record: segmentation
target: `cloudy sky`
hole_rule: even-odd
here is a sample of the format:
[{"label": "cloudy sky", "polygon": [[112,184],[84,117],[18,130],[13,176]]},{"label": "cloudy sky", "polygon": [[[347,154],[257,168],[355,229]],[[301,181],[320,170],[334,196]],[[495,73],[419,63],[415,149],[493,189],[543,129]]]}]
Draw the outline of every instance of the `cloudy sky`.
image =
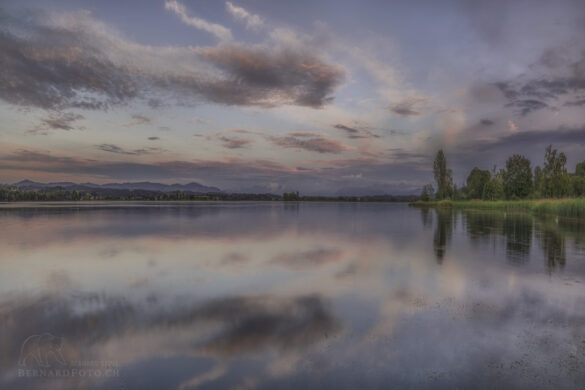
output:
[{"label": "cloudy sky", "polygon": [[567,154],[569,169],[585,158],[585,1],[352,1],[168,0],[120,1],[60,0],[2,0],[0,12],[0,182],[11,183],[25,178],[38,181],[111,182],[148,180],[169,183],[195,181],[230,191],[275,192],[297,190],[304,194],[371,193],[413,193],[432,180],[432,158],[438,148],[444,148],[456,182],[461,184],[473,166],[489,169],[503,166],[506,156],[520,152],[541,166],[545,147],[550,143]]}]

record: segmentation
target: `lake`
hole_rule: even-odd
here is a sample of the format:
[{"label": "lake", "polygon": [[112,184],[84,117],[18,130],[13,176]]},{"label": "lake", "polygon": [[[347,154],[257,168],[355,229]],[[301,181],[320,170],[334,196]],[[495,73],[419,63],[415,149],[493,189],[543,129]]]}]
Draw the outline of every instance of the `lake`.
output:
[{"label": "lake", "polygon": [[97,203],[5,204],[0,206],[0,389],[355,389],[454,388],[582,389],[585,383],[585,224],[574,221],[535,218],[527,214],[497,212],[420,209],[392,203],[203,203]]}]

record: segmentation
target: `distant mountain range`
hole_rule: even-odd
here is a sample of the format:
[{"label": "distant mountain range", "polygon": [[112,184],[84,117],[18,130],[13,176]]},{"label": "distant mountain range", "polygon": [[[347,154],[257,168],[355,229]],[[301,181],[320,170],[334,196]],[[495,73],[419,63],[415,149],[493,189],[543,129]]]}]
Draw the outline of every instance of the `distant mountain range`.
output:
[{"label": "distant mountain range", "polygon": [[155,192],[167,193],[177,191],[195,193],[219,193],[223,192],[219,188],[211,186],[207,186],[194,182],[186,184],[166,184],[150,182],[137,182],[115,183],[100,184],[90,183],[57,182],[43,183],[26,180],[21,181],[11,185],[20,189],[35,190],[60,187],[64,190],[75,191],[108,190],[152,191]]}]

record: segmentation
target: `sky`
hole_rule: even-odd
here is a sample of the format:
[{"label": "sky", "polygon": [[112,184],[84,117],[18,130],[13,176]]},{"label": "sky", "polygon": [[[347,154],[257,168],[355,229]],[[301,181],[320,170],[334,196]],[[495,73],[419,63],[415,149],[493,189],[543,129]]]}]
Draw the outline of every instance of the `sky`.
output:
[{"label": "sky", "polygon": [[569,172],[585,157],[585,4],[584,0],[527,1],[375,1],[145,0],[141,1],[39,0],[3,0],[0,6],[0,183],[12,183],[24,179],[46,182],[68,181],[101,183],[139,181],[170,183],[198,182],[232,192],[273,192],[297,191],[310,195],[418,193],[423,185],[432,182],[432,161],[439,148],[443,148],[457,185],[462,185],[473,166],[485,169],[501,168],[511,154],[521,154],[531,159],[533,166],[542,165],[548,143],[567,154]]}]

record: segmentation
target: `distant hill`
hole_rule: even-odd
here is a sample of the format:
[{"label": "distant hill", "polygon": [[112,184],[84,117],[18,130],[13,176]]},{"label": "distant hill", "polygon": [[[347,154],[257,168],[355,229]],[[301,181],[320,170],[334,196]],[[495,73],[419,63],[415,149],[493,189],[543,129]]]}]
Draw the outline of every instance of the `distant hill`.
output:
[{"label": "distant hill", "polygon": [[27,180],[20,181],[11,185],[19,189],[37,190],[41,189],[58,188],[69,191],[107,190],[129,190],[134,191],[139,190],[166,193],[178,191],[183,192],[187,192],[197,194],[220,193],[222,192],[219,188],[211,186],[207,186],[194,182],[186,184],[166,184],[150,182],[137,182],[115,183],[100,184],[90,183],[56,182],[43,183]]},{"label": "distant hill", "polygon": [[411,202],[419,199],[418,195],[392,195],[388,194],[343,196],[339,195],[330,196],[316,195],[300,195],[296,192],[280,195],[269,193],[229,193],[222,191],[217,187],[205,186],[198,183],[178,184],[165,184],[149,182],[109,183],[106,184],[61,182],[42,183],[26,180],[9,185],[0,185],[0,202],[37,201],[109,201],[113,200],[124,201],[293,201],[313,201],[322,202],[326,201],[341,202]]}]

